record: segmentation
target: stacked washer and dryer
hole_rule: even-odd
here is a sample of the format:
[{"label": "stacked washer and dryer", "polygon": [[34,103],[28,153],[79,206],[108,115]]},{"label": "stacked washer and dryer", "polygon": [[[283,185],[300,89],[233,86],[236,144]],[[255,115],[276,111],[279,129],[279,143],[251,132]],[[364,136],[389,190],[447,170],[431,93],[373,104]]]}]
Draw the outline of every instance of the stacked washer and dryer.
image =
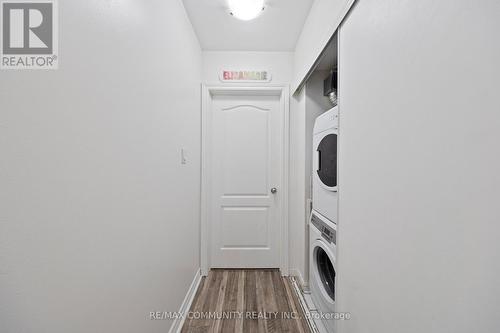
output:
[{"label": "stacked washer and dryer", "polygon": [[338,107],[336,106],[318,117],[315,122],[313,133],[313,172],[312,179],[313,207],[309,226],[310,242],[309,254],[310,272],[310,286],[311,296],[317,312],[312,314],[320,331],[329,332],[335,332],[335,321],[332,317],[335,310],[336,245],[336,236],[338,215],[337,208],[338,199],[337,182],[337,149],[338,127]]}]

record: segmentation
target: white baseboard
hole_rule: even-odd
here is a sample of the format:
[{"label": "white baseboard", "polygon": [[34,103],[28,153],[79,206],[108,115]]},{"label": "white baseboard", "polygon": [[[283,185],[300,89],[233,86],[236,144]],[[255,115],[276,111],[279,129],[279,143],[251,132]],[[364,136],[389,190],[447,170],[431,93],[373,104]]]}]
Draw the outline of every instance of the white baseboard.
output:
[{"label": "white baseboard", "polygon": [[311,315],[310,316],[311,311],[303,293],[300,286],[299,287],[299,282],[296,278],[292,277],[291,279],[292,283],[292,286],[299,300],[300,305],[303,311],[306,316],[306,320],[310,329],[310,332],[316,333],[320,333],[321,332],[318,328]]},{"label": "white baseboard", "polygon": [[296,269],[290,269],[290,275],[296,278],[297,280],[297,281],[302,289],[303,290],[308,290],[308,283],[306,283],[300,270]]},{"label": "white baseboard", "polygon": [[180,333],[182,329],[185,319],[184,314],[188,313],[190,309],[195,296],[199,286],[202,278],[200,269],[198,269],[187,293],[182,303],[179,312],[184,315],[175,319],[168,333]]}]

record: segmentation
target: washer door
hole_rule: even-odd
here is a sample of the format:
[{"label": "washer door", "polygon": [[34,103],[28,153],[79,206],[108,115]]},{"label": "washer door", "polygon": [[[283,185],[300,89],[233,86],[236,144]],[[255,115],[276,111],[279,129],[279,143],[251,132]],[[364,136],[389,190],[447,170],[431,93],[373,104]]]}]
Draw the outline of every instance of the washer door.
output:
[{"label": "washer door", "polygon": [[318,144],[317,149],[317,160],[316,173],[324,187],[326,187],[328,190],[335,191],[337,190],[337,133],[333,132],[324,136]]},{"label": "washer door", "polygon": [[335,264],[334,257],[332,252],[323,242],[319,240],[315,242],[313,255],[315,276],[318,285],[319,285],[324,298],[330,303],[333,304],[335,300],[335,278],[336,274],[335,269]]}]

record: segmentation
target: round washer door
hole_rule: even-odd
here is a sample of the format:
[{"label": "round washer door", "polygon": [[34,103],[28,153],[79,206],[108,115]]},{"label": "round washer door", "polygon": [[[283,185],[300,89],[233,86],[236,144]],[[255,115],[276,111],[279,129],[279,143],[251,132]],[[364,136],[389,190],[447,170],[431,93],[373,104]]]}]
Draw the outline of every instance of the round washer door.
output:
[{"label": "round washer door", "polygon": [[317,160],[316,173],[324,187],[325,187],[329,190],[335,191],[337,186],[337,133],[333,132],[323,137],[318,144],[317,149]]},{"label": "round washer door", "polygon": [[314,277],[317,283],[320,287],[323,298],[329,302],[327,303],[333,304],[335,300],[335,278],[336,274],[335,269],[335,260],[332,251],[328,248],[326,244],[321,241],[317,240],[314,245],[313,253],[314,267]]}]

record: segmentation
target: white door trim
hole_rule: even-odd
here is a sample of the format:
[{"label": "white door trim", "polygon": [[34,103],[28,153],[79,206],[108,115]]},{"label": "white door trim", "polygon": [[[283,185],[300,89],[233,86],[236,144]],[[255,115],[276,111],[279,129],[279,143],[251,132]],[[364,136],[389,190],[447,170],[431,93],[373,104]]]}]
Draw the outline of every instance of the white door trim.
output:
[{"label": "white door trim", "polygon": [[210,167],[211,145],[211,130],[210,117],[207,117],[211,107],[211,97],[215,95],[271,95],[280,96],[280,105],[283,126],[281,129],[283,161],[281,166],[282,174],[281,185],[282,183],[282,196],[280,230],[280,269],[283,276],[289,276],[289,232],[288,221],[289,177],[289,86],[250,87],[246,86],[232,87],[206,85],[202,84],[202,112],[201,119],[202,123],[201,164],[201,221],[200,258],[201,274],[206,277],[211,267],[210,256],[211,251],[210,246],[210,209],[209,205],[211,192],[210,183],[208,179],[211,173]]}]

